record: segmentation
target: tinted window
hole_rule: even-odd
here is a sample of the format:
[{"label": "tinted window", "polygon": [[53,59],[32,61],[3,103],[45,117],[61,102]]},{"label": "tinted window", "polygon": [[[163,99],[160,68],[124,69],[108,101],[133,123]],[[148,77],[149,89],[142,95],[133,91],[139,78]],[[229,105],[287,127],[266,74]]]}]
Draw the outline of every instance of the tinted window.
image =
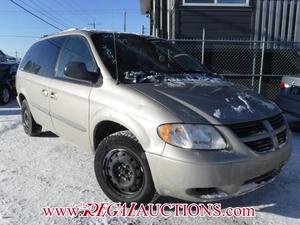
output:
[{"label": "tinted window", "polygon": [[51,77],[49,76],[54,76],[55,72],[55,67],[58,55],[63,45],[65,38],[63,37],[58,37],[60,38],[55,38],[42,41],[37,43],[32,46],[26,54],[21,63],[20,68],[20,69],[30,73],[46,76]]},{"label": "tinted window", "polygon": [[64,74],[64,70],[67,65],[72,62],[78,62],[83,63],[85,64],[88,71],[92,72],[96,72],[97,67],[95,61],[91,52],[88,44],[84,38],[80,36],[73,36],[68,39],[60,56],[59,61],[57,72],[56,76],[61,78],[74,79],[72,78],[66,77]]}]

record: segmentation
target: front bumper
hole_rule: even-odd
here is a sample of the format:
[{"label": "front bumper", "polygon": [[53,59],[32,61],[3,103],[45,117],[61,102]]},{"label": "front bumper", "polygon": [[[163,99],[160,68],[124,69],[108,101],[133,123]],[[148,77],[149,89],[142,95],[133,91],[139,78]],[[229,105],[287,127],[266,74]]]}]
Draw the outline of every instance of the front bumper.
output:
[{"label": "front bumper", "polygon": [[236,143],[233,151],[215,151],[209,152],[194,150],[184,150],[170,145],[166,145],[162,156],[146,153],[147,157],[157,192],[161,195],[165,196],[169,196],[190,201],[214,201],[241,195],[245,194],[258,188],[273,180],[280,170],[290,157],[292,145],[291,134],[289,131],[287,143],[276,151],[262,154],[256,153],[242,143]]}]

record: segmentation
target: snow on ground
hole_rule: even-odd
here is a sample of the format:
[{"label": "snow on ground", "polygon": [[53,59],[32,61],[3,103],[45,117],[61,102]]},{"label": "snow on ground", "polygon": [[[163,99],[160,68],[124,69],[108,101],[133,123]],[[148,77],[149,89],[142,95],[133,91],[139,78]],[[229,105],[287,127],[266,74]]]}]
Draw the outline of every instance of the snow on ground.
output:
[{"label": "snow on ground", "polygon": [[[29,138],[24,134],[20,120],[19,110],[13,101],[10,105],[0,107],[0,225],[82,224],[185,224],[225,224],[229,223],[238,224],[300,224],[300,133],[294,132],[294,142],[293,153],[290,161],[284,170],[274,182],[251,194],[222,202],[223,207],[255,207],[257,211],[257,218],[171,218],[165,219],[161,217],[154,219],[110,218],[88,219],[73,219],[43,218],[41,208],[46,206],[55,207],[70,207],[77,203],[84,202],[98,202],[109,201],[96,182],[93,169],[93,155],[50,133],[45,133],[41,137]],[[176,200],[168,198],[161,198],[159,202],[175,202]]]}]

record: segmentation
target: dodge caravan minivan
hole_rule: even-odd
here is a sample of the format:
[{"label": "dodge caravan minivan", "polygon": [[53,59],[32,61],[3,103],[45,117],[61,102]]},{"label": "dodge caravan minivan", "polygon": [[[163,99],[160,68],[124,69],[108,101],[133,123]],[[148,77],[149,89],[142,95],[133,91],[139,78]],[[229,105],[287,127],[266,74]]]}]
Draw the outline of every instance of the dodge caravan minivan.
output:
[{"label": "dodge caravan minivan", "polygon": [[22,120],[25,132],[30,136],[38,135],[42,130],[48,130],[78,145],[83,149],[89,149],[95,153],[94,165],[96,177],[104,193],[115,202],[129,202],[145,203],[150,202],[158,196],[170,196],[189,201],[214,201],[241,195],[254,190],[273,180],[290,157],[292,141],[290,131],[281,110],[272,102],[244,87],[226,81],[222,78],[209,72],[198,60],[179,49],[173,43],[160,39],[132,34],[81,30],[72,30],[45,37],[33,44],[21,62],[17,75],[17,83],[18,101],[22,110]]}]

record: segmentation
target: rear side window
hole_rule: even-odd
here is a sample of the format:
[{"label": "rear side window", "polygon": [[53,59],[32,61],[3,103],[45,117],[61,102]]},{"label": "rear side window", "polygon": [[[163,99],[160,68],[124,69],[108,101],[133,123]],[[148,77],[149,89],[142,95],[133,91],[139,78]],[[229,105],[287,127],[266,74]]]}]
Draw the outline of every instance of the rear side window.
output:
[{"label": "rear side window", "polygon": [[26,72],[35,74],[43,76],[50,77],[54,76],[55,72],[55,68],[57,60],[57,58],[62,47],[64,43],[65,39],[64,37],[59,37],[57,38],[49,39],[42,41],[39,42],[33,45],[28,51],[22,61],[20,65],[20,69]]}]

